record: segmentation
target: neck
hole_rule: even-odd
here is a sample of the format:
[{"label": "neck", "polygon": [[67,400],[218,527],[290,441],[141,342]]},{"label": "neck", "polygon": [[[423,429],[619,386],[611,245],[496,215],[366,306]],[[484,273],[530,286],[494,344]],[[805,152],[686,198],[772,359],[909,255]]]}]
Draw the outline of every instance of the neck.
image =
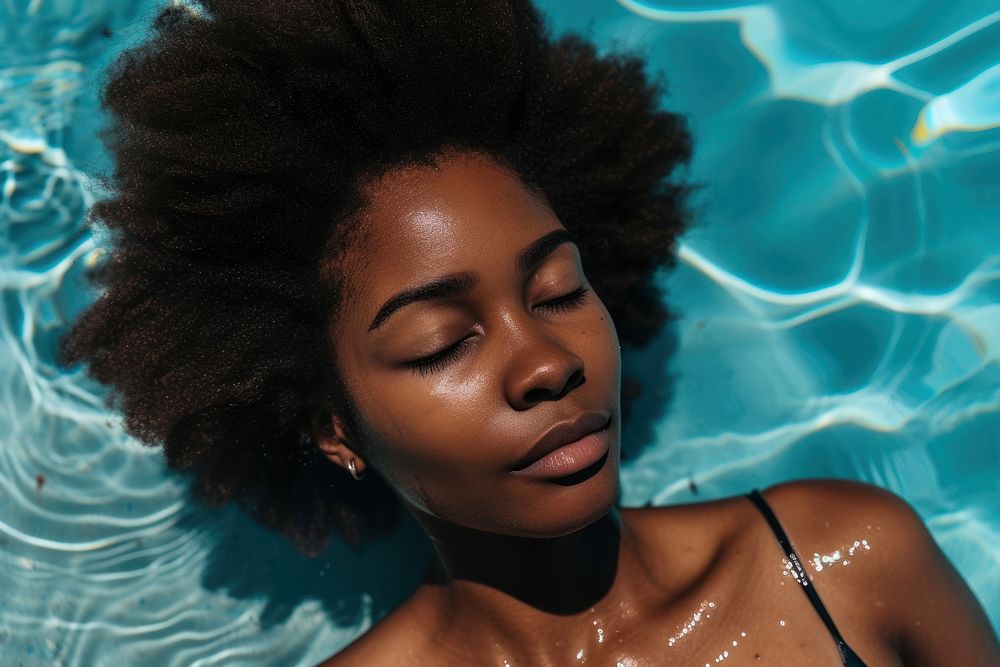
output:
[{"label": "neck", "polygon": [[450,614],[458,622],[473,622],[500,639],[505,639],[515,646],[544,646],[548,635],[555,631],[572,643],[573,635],[591,636],[598,618],[610,618],[619,615],[623,606],[635,610],[645,582],[638,581],[636,575],[644,570],[635,566],[635,543],[615,508],[599,520],[571,534],[556,538],[524,538],[487,533],[446,523],[419,512],[413,512],[433,542],[437,556],[431,582],[443,585]]}]

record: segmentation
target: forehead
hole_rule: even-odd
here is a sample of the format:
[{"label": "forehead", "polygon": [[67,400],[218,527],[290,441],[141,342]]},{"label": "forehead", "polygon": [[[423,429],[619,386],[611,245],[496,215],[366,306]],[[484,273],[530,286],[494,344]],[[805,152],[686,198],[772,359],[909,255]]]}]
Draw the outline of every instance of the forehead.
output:
[{"label": "forehead", "polygon": [[543,196],[527,188],[519,178],[487,157],[465,154],[443,159],[435,166],[406,167],[388,173],[366,189],[367,206],[360,216],[360,233],[345,257],[345,273],[350,276],[354,300],[366,302],[388,297],[400,289],[451,273],[470,271],[480,273],[499,270],[515,271],[513,261],[519,251],[539,237],[562,226]]}]

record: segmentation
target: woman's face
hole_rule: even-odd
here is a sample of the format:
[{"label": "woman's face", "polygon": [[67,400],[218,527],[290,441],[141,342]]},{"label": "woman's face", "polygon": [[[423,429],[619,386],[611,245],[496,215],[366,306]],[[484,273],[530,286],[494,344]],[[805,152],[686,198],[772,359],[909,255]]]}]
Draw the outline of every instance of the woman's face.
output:
[{"label": "woman's face", "polygon": [[442,159],[437,168],[411,167],[390,172],[370,188],[360,234],[343,259],[345,299],[334,331],[337,360],[360,421],[351,450],[376,470],[416,509],[451,523],[494,533],[549,538],[575,531],[606,514],[618,495],[620,351],[614,326],[604,306],[586,280],[578,250],[544,199],[488,158],[466,154]]}]

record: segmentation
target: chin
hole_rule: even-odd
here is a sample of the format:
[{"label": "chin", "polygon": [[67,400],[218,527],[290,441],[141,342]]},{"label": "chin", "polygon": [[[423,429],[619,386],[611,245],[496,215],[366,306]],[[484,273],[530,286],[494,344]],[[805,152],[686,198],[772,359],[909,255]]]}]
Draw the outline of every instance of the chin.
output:
[{"label": "chin", "polygon": [[550,482],[539,494],[535,507],[539,510],[531,516],[517,516],[514,523],[501,531],[513,536],[544,539],[562,537],[583,529],[604,517],[617,503],[620,492],[620,487],[617,455],[609,455],[600,470],[581,481]]}]

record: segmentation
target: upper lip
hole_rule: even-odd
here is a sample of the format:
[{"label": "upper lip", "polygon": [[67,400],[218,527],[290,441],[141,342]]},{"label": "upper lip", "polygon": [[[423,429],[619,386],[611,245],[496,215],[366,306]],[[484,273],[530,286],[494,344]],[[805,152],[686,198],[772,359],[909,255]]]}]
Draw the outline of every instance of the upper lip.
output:
[{"label": "upper lip", "polygon": [[514,471],[523,469],[547,455],[565,445],[578,440],[589,434],[602,429],[610,424],[610,414],[605,412],[584,412],[570,419],[555,424],[546,431],[523,457],[516,462],[513,467]]}]

